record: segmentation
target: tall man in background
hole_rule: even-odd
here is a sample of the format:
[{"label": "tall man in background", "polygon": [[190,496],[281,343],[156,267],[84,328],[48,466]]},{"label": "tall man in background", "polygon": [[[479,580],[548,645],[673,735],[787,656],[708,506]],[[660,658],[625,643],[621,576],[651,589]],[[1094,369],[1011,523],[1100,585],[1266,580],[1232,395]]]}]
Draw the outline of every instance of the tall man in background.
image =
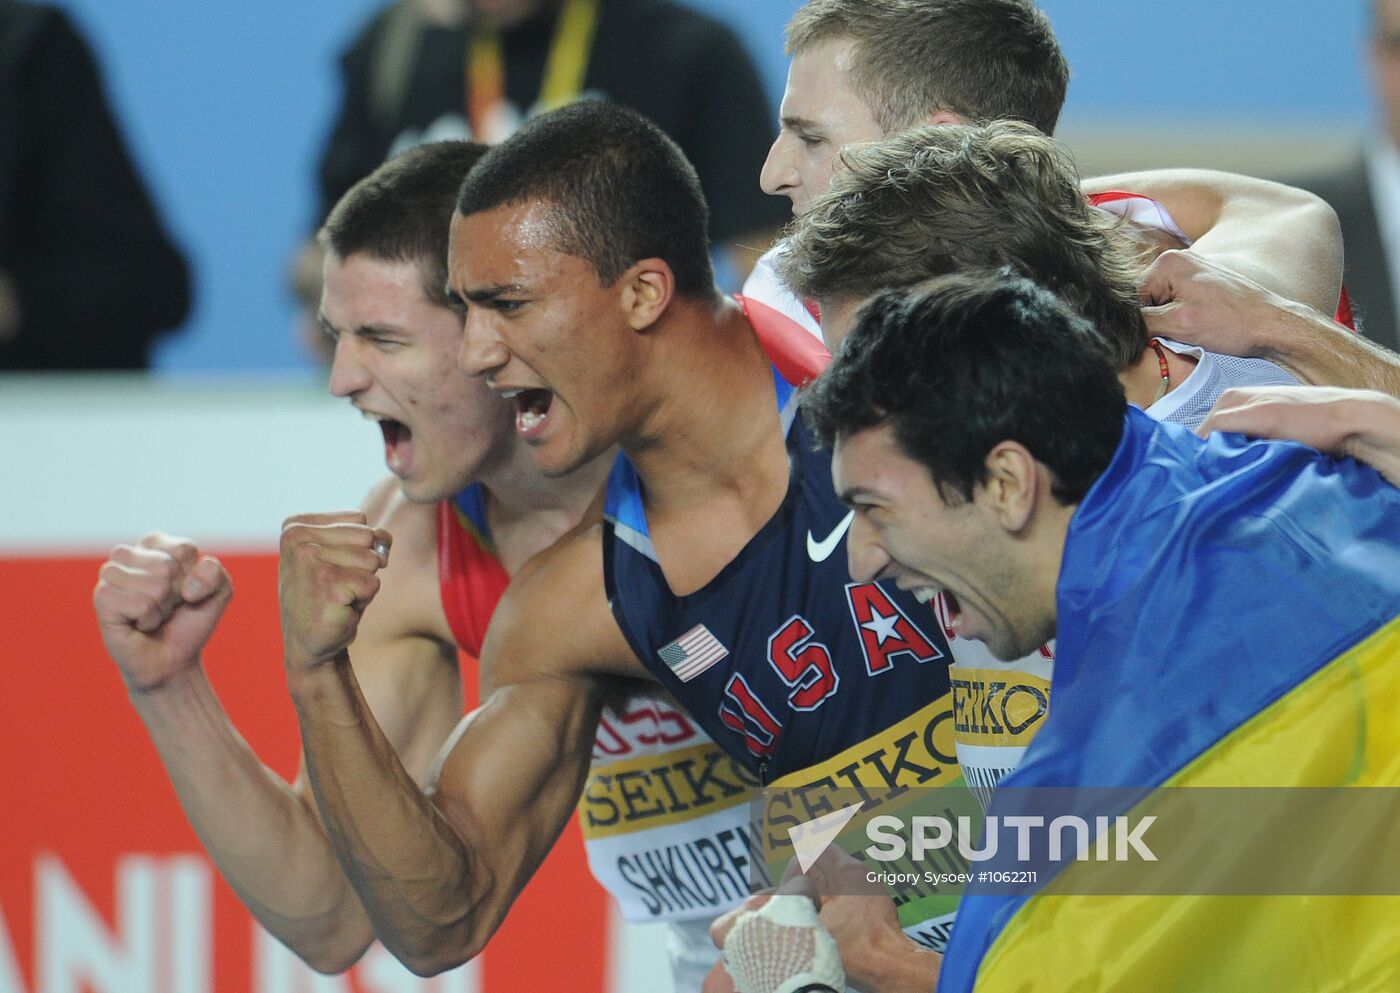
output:
[{"label": "tall man in background", "polygon": [[[787,47],[792,60],[780,114],[780,129],[760,178],[767,193],[787,197],[799,217],[828,186],[842,145],[875,140],[912,126],[1007,119],[1024,121],[1052,135],[1065,97],[1069,69],[1047,17],[1028,0],[808,0],[794,15],[787,28]],[[1163,174],[1104,177],[1087,183],[1086,193],[1127,189],[1165,201],[1170,214],[1148,204],[1119,199],[1108,205],[1161,232],[1162,246],[1180,248],[1195,240],[1199,250],[1279,292],[1330,313],[1336,306],[1337,267],[1318,262],[1334,254],[1335,221],[1316,198],[1280,186],[1217,173],[1176,170]],[[760,260],[744,288],[745,295],[768,304],[817,333],[815,306],[791,295],[773,268],[784,247],[779,243]]]},{"label": "tall man in background", "polygon": [[1297,184],[1322,196],[1338,213],[1346,243],[1345,281],[1360,318],[1359,327],[1368,338],[1392,350],[1400,348],[1400,327],[1396,316],[1400,309],[1400,0],[1369,0],[1367,62],[1378,117],[1358,153],[1336,169],[1296,179]]},{"label": "tall man in background", "polygon": [[[761,193],[753,181],[774,130],[768,101],[752,59],[732,29],[673,0],[394,0],[375,15],[341,57],[343,99],[319,166],[322,217],[346,190],[388,156],[419,142],[463,137],[498,144],[530,116],[577,99],[608,99],[638,110],[674,139],[695,167],[711,214],[709,233],[712,244],[727,261],[737,285],[771,242],[786,213]],[[314,246],[308,243],[299,254],[292,276],[300,298],[314,304],[318,267]]]}]

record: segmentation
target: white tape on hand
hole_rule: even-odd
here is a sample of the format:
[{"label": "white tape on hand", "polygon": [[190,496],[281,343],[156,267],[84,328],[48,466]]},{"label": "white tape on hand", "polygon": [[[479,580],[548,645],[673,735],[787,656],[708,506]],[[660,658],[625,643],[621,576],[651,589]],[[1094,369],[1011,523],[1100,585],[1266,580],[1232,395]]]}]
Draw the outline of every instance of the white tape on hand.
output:
[{"label": "white tape on hand", "polygon": [[845,976],[835,940],[819,922],[815,906],[808,897],[794,895],[776,895],[759,909],[741,914],[725,940],[723,955],[726,968],[740,993],[794,993],[812,988],[840,993],[845,990]]}]

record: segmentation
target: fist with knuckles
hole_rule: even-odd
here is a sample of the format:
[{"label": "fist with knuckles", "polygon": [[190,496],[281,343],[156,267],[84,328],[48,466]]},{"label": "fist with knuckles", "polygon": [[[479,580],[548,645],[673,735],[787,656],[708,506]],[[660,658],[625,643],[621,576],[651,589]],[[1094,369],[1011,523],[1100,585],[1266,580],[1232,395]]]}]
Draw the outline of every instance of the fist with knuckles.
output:
[{"label": "fist with knuckles", "polygon": [[101,568],[93,597],[102,637],[108,651],[117,664],[131,694],[156,691],[184,671],[198,666],[200,655],[234,591],[227,572],[215,558],[202,554],[191,540],[154,531],[132,545],[116,545]]},{"label": "fist with knuckles", "polygon": [[378,592],[380,582],[377,572],[387,564],[392,538],[386,530],[371,527],[362,511],[296,515],[285,520],[281,533],[279,568],[279,598],[286,665],[289,675],[303,674],[340,658],[354,639],[362,613]]}]

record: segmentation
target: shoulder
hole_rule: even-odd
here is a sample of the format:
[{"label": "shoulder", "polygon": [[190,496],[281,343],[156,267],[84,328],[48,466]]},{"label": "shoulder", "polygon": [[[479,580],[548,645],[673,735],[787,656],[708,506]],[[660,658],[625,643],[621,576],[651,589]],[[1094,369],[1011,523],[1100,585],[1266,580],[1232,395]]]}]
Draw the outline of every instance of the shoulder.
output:
[{"label": "shoulder", "polygon": [[603,576],[602,525],[595,525],[570,536],[536,556],[517,573],[495,611],[482,653],[484,687],[545,676],[569,679],[613,676],[626,677],[647,676],[619,629],[608,604]]},{"label": "shoulder", "polygon": [[389,531],[393,541],[388,563],[380,573],[381,589],[375,600],[379,616],[406,635],[426,636],[445,643],[454,641],[442,607],[438,571],[437,503],[414,503],[403,496],[396,479],[390,476],[375,485],[362,504],[371,525]]},{"label": "shoulder", "polygon": [[361,509],[373,526],[385,526],[389,517],[396,509],[399,504],[408,502],[403,498],[397,479],[391,475],[385,475],[372,486],[361,502]]}]

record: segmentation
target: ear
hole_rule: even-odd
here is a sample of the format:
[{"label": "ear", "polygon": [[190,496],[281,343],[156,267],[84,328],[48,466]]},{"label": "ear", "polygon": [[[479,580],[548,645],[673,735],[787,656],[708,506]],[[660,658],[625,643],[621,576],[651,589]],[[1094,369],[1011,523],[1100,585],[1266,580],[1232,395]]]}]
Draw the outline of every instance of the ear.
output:
[{"label": "ear", "polygon": [[943,109],[935,112],[928,117],[923,123],[927,125],[961,125],[967,123],[957,113],[951,110]]},{"label": "ear", "polygon": [[674,274],[666,262],[658,258],[648,258],[637,261],[620,278],[622,289],[620,301],[627,324],[636,332],[646,331],[662,316],[671,304],[676,294]]},{"label": "ear", "polygon": [[999,524],[1007,531],[1015,533],[1024,530],[1033,518],[1038,501],[1044,497],[1045,478],[1037,461],[1023,445],[1009,440],[998,443],[989,453],[985,461],[987,475],[983,498]]}]

